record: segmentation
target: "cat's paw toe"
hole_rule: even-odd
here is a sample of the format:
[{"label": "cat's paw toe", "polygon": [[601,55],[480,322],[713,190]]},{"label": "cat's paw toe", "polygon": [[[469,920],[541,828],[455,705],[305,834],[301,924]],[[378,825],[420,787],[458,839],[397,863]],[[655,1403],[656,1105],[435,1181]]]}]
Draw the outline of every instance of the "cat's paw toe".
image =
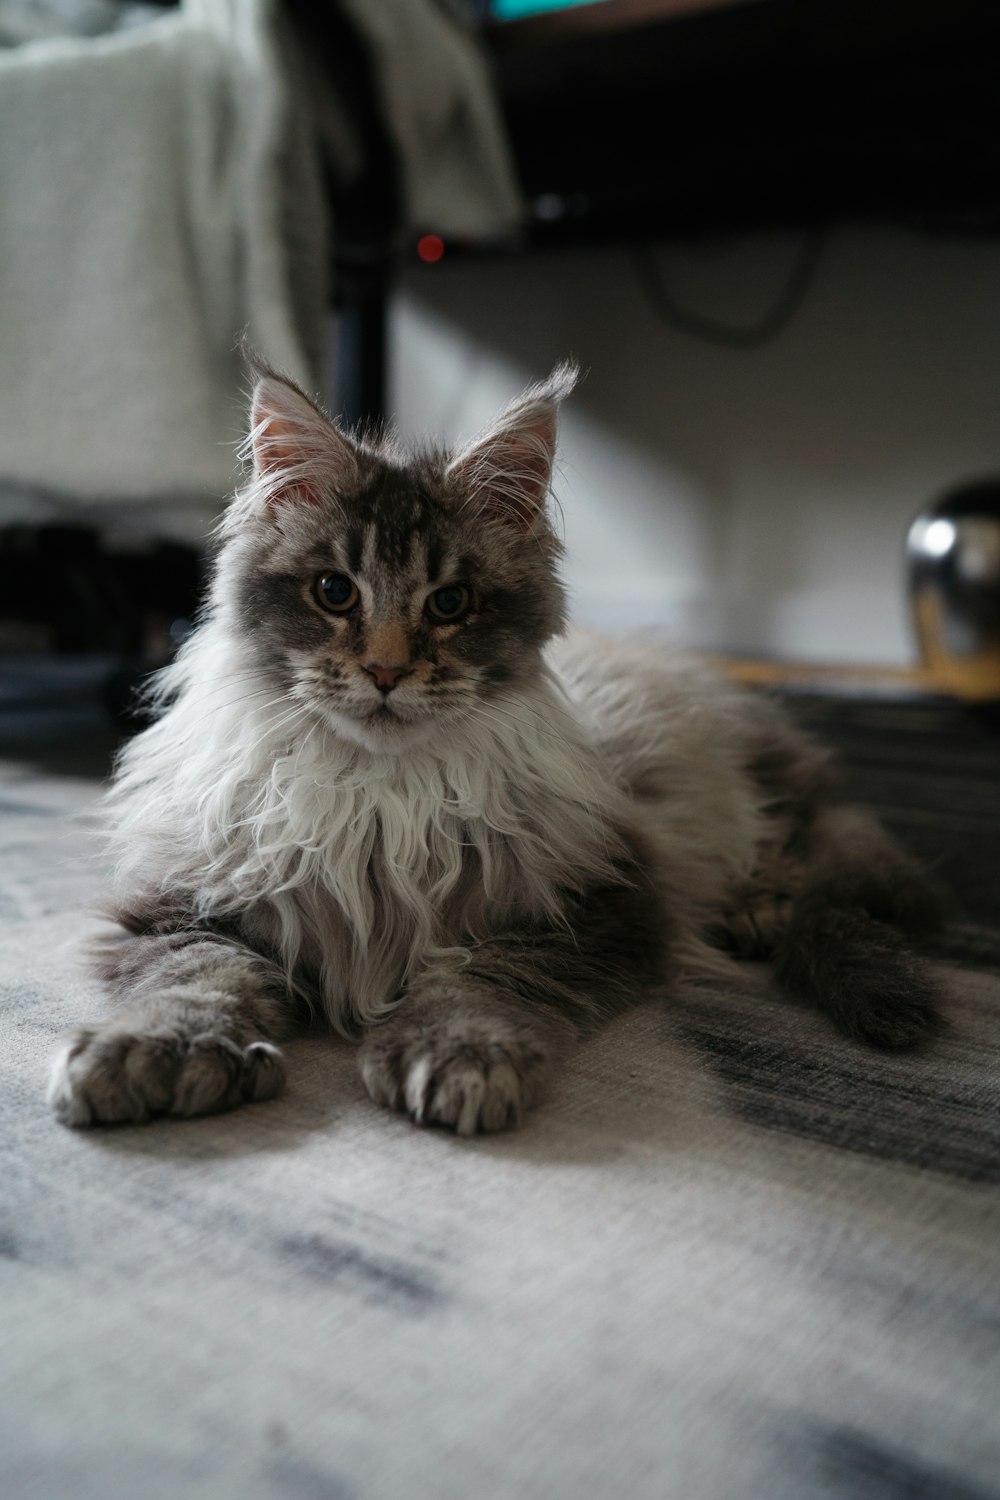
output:
[{"label": "cat's paw toe", "polygon": [[754,892],[738,905],[724,913],[718,932],[721,945],[738,957],[748,959],[762,959],[771,957],[787,931],[791,920],[792,904],[790,897],[780,892]]},{"label": "cat's paw toe", "polygon": [[243,1102],[261,1101],[276,1096],[284,1084],[284,1064],[280,1051],[270,1043],[256,1042],[244,1047],[224,1036],[204,1034],[192,1038],[188,1044],[175,1085],[169,1113],[182,1116],[200,1115],[232,1108]]},{"label": "cat's paw toe", "polygon": [[284,1063],[277,1048],[259,1041],[242,1048],[228,1037],[205,1034],[189,1038],[171,1033],[138,1033],[113,1027],[79,1030],[56,1059],[50,1080],[49,1100],[59,1120],[68,1126],[81,1127],[97,1124],[138,1123],[164,1113],[185,1116],[219,1112],[245,1102],[275,1097],[284,1085]]},{"label": "cat's paw toe", "polygon": [[407,1085],[407,1103],[413,1102],[412,1115],[420,1122],[445,1126],[464,1136],[512,1128],[520,1123],[522,1104],[521,1084],[515,1069],[507,1062],[482,1058],[455,1058],[434,1070],[426,1077],[410,1075]]},{"label": "cat's paw toe", "polygon": [[485,1041],[475,1042],[430,1037],[417,1031],[411,1037],[374,1035],[363,1044],[360,1061],[362,1077],[371,1098],[376,1102],[406,1113],[417,1123],[443,1126],[465,1136],[508,1129],[519,1124],[525,1107],[533,1100],[536,1090],[514,1058],[501,1045]]},{"label": "cat's paw toe", "polygon": [[76,1061],[91,1043],[95,1034],[92,1030],[80,1028],[56,1056],[50,1073],[47,1097],[49,1103],[62,1123],[69,1126],[80,1127],[92,1123],[94,1118],[93,1111],[85,1090],[81,1086],[81,1068]]},{"label": "cat's paw toe", "polygon": [[137,1036],[109,1029],[80,1029],[55,1060],[50,1079],[49,1100],[61,1122],[77,1128],[94,1124],[144,1120],[169,1107],[181,1056],[172,1039]]}]

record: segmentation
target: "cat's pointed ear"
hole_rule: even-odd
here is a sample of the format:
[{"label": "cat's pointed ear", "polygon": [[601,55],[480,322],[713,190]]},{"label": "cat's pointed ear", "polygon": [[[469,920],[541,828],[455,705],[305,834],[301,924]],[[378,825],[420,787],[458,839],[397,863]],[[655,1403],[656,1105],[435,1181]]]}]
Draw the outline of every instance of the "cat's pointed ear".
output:
[{"label": "cat's pointed ear", "polygon": [[267,504],[290,503],[322,504],[325,496],[347,493],[358,480],[358,449],[295,384],[284,377],[256,363],[253,371],[255,378],[246,451],[253,464],[254,478]]},{"label": "cat's pointed ear", "polygon": [[523,532],[530,530],[543,511],[550,487],[555,450],[558,407],[578,382],[579,366],[568,360],[557,366],[545,381],[531,387],[507,409],[493,426],[450,460],[446,473],[468,494],[468,502],[483,513],[508,522]]}]

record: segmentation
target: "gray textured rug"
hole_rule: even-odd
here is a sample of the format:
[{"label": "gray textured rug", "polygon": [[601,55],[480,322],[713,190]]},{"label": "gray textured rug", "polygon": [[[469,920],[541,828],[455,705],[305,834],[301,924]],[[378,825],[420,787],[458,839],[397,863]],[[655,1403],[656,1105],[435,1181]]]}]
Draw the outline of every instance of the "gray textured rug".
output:
[{"label": "gray textured rug", "polygon": [[643,1006],[580,1054],[550,1101],[518,1135],[465,1142],[382,1113],[363,1096],[350,1049],[314,1038],[289,1047],[289,1091],[282,1100],[211,1120],[75,1134],[56,1126],[43,1103],[48,1062],[62,1027],[100,1013],[100,996],[75,966],[81,907],[100,881],[85,815],[97,781],[64,773],[74,756],[9,760],[0,783],[0,981],[3,1079],[0,1094],[0,1484],[7,1500],[206,1497],[247,1500],[446,1500],[631,1496],[646,1500],[983,1500],[1000,1490],[1000,978],[977,967],[990,942],[970,926],[950,969],[951,1027],[923,1058],[881,1058],[835,1038],[812,1014],[767,998],[765,974],[748,967],[741,990]]}]

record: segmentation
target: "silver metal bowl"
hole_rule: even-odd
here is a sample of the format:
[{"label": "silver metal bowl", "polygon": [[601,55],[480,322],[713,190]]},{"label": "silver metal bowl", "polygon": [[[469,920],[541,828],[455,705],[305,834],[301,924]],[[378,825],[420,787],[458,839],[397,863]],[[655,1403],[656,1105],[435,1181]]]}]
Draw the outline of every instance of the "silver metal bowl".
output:
[{"label": "silver metal bowl", "polygon": [[915,627],[923,664],[936,687],[961,697],[981,701],[1000,700],[1000,478],[971,483],[954,490],[914,520],[909,529],[906,546],[909,587]]}]

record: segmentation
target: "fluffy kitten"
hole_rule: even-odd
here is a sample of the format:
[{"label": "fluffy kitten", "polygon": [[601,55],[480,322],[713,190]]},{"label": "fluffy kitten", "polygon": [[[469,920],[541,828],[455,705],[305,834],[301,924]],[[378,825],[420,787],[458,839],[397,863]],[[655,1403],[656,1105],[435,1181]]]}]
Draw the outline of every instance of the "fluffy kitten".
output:
[{"label": "fluffy kitten", "polygon": [[102,969],[119,1004],[112,1019],[76,1034],[56,1064],[50,1096],[62,1121],[75,1125],[208,1113],[276,1095],[284,1082],[279,1040],[310,1015],[361,1041],[360,1070],[373,1100],[465,1134],[515,1125],[575,1039],[664,980],[731,972],[731,953],[776,957],[780,983],[823,1007],[845,1033],[888,1048],[917,1043],[936,1018],[929,978],[896,931],[926,925],[930,906],[913,866],[870,819],[829,805],[827,757],[792,728],[773,705],[652,644],[563,635],[564,600],[556,569],[560,548],[546,511],[558,408],[576,375],[568,364],[521,396],[480,439],[456,455],[406,452],[341,433],[291,382],[259,366],[247,450],[253,476],[229,506],[205,620],[154,690],[161,716],[123,750],[110,800],[118,853],[116,937],[103,946]]}]

